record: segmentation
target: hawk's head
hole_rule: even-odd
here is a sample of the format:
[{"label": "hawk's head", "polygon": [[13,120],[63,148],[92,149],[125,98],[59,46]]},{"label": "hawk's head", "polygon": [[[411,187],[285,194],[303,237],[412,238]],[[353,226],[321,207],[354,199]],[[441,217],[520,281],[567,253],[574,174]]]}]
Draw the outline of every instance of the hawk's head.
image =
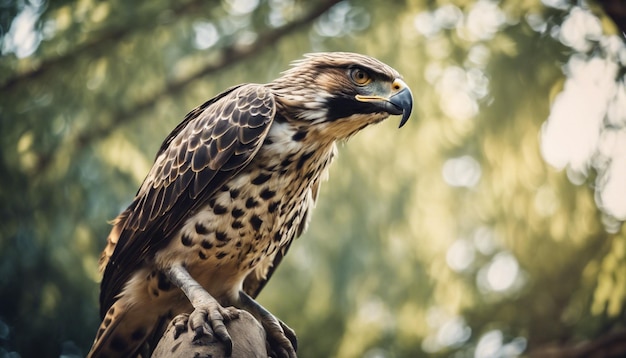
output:
[{"label": "hawk's head", "polygon": [[366,126],[380,121],[391,115],[402,115],[400,127],[406,123],[411,113],[413,101],[411,91],[397,71],[385,64],[373,58],[355,53],[334,52],[309,54],[294,63],[292,68],[284,72],[282,76],[269,85],[279,97],[279,102],[292,120],[307,122],[321,128],[328,128],[338,139],[347,137]]}]

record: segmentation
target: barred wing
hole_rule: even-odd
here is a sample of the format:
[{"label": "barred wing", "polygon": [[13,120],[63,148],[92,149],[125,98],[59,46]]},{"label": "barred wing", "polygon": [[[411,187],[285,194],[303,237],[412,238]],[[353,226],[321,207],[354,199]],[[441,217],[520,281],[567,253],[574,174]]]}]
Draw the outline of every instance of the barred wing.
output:
[{"label": "barred wing", "polygon": [[115,299],[141,262],[152,257],[159,249],[165,246],[193,211],[204,205],[219,188],[248,164],[257,153],[268,132],[276,111],[276,104],[270,91],[262,85],[247,84],[231,88],[190,112],[164,141],[157,155],[153,166],[128,209],[119,216],[113,230],[119,231],[119,237],[110,258],[104,258],[105,269],[101,286],[100,301],[102,318]]}]

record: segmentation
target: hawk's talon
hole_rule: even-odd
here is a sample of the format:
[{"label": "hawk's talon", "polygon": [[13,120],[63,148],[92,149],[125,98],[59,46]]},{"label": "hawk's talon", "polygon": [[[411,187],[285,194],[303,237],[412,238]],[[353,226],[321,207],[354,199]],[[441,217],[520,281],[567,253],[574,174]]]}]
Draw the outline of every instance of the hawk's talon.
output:
[{"label": "hawk's talon", "polygon": [[266,340],[268,344],[268,353],[274,357],[296,358],[297,339],[294,331],[284,323],[278,319],[243,291],[239,292],[239,304],[256,318],[260,322],[266,333]]},{"label": "hawk's talon", "polygon": [[262,324],[266,330],[267,338],[270,348],[269,347],[270,356],[274,356],[278,358],[296,358],[297,340],[295,334],[295,332],[281,321],[272,316],[262,318]]},{"label": "hawk's talon", "polygon": [[227,322],[240,317],[240,310],[235,307],[231,306],[227,307],[219,307],[221,308],[220,313],[222,316],[224,320],[224,322]]},{"label": "hawk's talon", "polygon": [[189,314],[185,313],[178,315],[172,319],[171,323],[174,327],[174,339],[177,339],[182,333],[186,331],[187,324],[189,319]]},{"label": "hawk's talon", "polygon": [[215,326],[217,322],[214,321],[221,321],[221,317],[215,317],[213,322],[213,316],[211,322],[208,322],[207,317],[208,317],[207,312],[209,310],[202,308],[196,308],[189,316],[189,321],[188,323],[190,331],[195,333],[194,334],[193,340],[196,341],[202,337],[205,336],[209,338],[209,340],[213,340],[213,330],[211,329],[211,325]]},{"label": "hawk's talon", "polygon": [[284,334],[289,341],[290,341],[294,351],[297,351],[298,347],[297,337],[295,331],[288,326],[283,322],[279,319],[278,321],[282,329]]}]

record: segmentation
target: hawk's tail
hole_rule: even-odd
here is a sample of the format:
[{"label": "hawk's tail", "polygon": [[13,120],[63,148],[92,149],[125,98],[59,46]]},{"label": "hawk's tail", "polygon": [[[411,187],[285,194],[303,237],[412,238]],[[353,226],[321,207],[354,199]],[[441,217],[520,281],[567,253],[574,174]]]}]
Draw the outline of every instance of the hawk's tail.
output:
[{"label": "hawk's tail", "polygon": [[141,306],[124,304],[126,300],[120,299],[113,304],[107,312],[99,328],[95,340],[86,358],[119,357],[137,357],[145,349],[144,344],[149,337],[152,337],[154,328],[157,324],[158,316],[141,312]]}]

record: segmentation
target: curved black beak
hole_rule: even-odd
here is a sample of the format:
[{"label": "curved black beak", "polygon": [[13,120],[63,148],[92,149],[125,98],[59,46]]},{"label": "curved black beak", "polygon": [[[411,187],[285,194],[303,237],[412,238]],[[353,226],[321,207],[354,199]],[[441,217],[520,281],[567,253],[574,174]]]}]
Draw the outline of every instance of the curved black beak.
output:
[{"label": "curved black beak", "polygon": [[396,93],[389,97],[389,103],[396,107],[399,113],[394,113],[390,111],[390,113],[395,114],[403,114],[400,122],[399,127],[400,128],[405,125],[409,118],[412,111],[413,103],[413,97],[410,89],[401,79],[396,79],[393,84],[393,88],[398,91]]}]

